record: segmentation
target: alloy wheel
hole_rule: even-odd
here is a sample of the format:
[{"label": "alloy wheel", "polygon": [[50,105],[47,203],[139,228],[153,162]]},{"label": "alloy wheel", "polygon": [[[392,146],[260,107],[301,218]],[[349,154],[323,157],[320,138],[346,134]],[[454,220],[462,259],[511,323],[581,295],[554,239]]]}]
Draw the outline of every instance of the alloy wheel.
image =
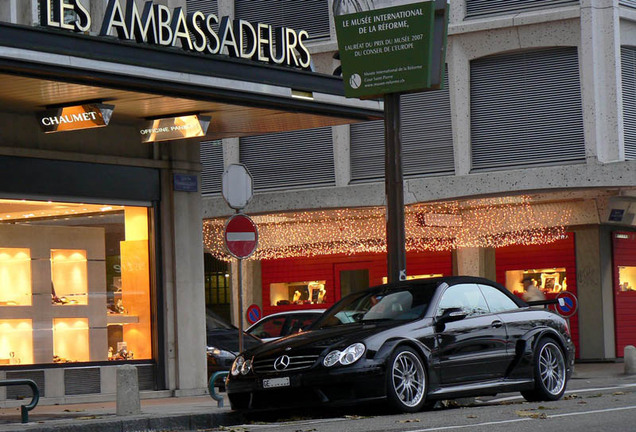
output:
[{"label": "alloy wheel", "polygon": [[540,378],[546,391],[553,395],[557,395],[561,393],[565,385],[565,381],[566,370],[565,361],[562,353],[558,346],[551,342],[548,342],[542,348],[539,357],[539,366]]},{"label": "alloy wheel", "polygon": [[425,374],[423,366],[419,358],[414,354],[409,351],[403,351],[397,355],[393,363],[392,372],[392,379],[393,387],[397,396],[404,405],[410,407],[414,407],[420,404],[425,395]]}]

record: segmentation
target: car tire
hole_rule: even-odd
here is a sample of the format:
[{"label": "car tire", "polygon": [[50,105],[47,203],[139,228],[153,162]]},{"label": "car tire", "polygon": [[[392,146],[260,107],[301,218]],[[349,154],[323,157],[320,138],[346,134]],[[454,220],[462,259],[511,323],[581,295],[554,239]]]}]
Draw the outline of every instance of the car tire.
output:
[{"label": "car tire", "polygon": [[563,395],[565,391],[567,383],[567,370],[565,357],[562,349],[553,338],[542,338],[538,343],[535,349],[533,367],[535,386],[533,390],[520,392],[527,401],[555,401],[560,399]]},{"label": "car tire", "polygon": [[394,351],[389,359],[386,376],[387,398],[393,407],[402,412],[406,412],[411,413],[420,411],[426,404],[427,380],[427,376],[425,367],[418,353],[413,349],[407,346],[400,346]]}]

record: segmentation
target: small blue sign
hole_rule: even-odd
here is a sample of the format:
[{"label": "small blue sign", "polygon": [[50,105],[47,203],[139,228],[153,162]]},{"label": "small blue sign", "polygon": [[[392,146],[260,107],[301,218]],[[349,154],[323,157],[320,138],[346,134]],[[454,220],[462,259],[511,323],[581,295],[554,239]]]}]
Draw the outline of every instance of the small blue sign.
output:
[{"label": "small blue sign", "polygon": [[247,320],[250,324],[253,324],[260,320],[261,316],[262,316],[260,307],[255,304],[251,304],[248,308],[246,312],[246,316]]},{"label": "small blue sign", "polygon": [[175,173],[173,176],[173,188],[175,191],[192,192],[198,192],[198,179],[197,175],[179,174]]},{"label": "small blue sign", "polygon": [[611,209],[609,217],[609,221],[616,222],[621,222],[623,218],[625,211],[624,209]]}]

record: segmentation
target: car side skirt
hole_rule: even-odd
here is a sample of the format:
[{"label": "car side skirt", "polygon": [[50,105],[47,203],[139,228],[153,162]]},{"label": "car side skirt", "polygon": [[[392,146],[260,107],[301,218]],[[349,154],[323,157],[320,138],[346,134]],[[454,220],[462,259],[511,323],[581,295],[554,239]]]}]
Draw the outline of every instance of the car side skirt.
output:
[{"label": "car side skirt", "polygon": [[443,387],[433,390],[428,393],[427,398],[434,400],[468,396],[491,395],[503,392],[508,392],[526,390],[534,388],[534,379],[517,379],[515,380],[498,380],[494,381]]}]

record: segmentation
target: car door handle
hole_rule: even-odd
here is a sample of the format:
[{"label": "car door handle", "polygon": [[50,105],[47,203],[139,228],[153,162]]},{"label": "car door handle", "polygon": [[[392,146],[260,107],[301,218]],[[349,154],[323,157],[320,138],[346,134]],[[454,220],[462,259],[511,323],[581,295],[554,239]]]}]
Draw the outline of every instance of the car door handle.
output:
[{"label": "car door handle", "polygon": [[498,320],[491,322],[491,327],[495,328],[499,328],[503,326],[503,322],[499,320]]}]

